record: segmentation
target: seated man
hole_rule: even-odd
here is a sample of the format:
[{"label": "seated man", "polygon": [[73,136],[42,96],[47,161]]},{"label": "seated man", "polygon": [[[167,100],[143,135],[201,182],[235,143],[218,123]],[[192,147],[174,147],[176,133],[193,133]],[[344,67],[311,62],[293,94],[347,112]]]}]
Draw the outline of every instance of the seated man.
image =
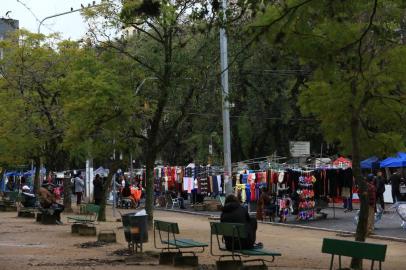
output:
[{"label": "seated man", "polygon": [[121,199],[124,200],[130,200],[131,202],[131,207],[135,207],[135,201],[133,197],[132,197],[130,185],[129,185],[128,181],[125,181],[124,187],[121,192]]},{"label": "seated man", "polygon": [[184,203],[184,199],[181,195],[179,191],[178,193],[173,189],[169,191],[170,195],[172,199],[176,199],[178,200],[180,209],[185,209]]},{"label": "seated man", "polygon": [[137,187],[133,186],[131,188],[131,195],[134,200],[136,205],[134,206],[137,208],[139,207],[142,193],[142,190]]},{"label": "seated man", "polygon": [[26,185],[25,184],[22,188],[22,194],[23,198],[22,203],[23,206],[28,208],[31,207],[35,207],[36,202],[36,198],[35,194],[31,193],[30,188]]},{"label": "seated man", "polygon": [[[250,249],[256,246],[261,247],[262,245],[261,243],[255,244],[256,239],[257,221],[249,216],[248,210],[246,208],[242,207],[236,196],[231,194],[226,197],[224,206],[221,214],[220,221],[230,223],[241,223],[246,225],[247,233],[248,237],[239,241],[236,238],[234,242],[235,244],[234,249]],[[232,250],[232,237],[224,237],[225,242],[227,250]],[[241,247],[239,246],[239,242],[241,242]]]},{"label": "seated man", "polygon": [[44,209],[50,209],[56,217],[57,222],[61,224],[61,220],[60,213],[64,211],[64,206],[61,204],[57,203],[57,202],[53,193],[52,192],[53,188],[53,184],[43,184],[41,188],[40,188],[38,192],[40,205]]}]

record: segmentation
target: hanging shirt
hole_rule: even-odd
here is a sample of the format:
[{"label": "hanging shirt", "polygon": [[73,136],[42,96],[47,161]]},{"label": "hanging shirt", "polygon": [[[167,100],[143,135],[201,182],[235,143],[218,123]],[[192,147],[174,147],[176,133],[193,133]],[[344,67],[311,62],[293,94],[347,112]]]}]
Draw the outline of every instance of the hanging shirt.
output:
[{"label": "hanging shirt", "polygon": [[256,201],[256,197],[255,186],[256,185],[254,182],[250,184],[250,194],[251,192],[250,196],[250,200],[252,201]]},{"label": "hanging shirt", "polygon": [[221,177],[221,175],[217,175],[217,181],[219,193],[222,193],[223,191]]}]

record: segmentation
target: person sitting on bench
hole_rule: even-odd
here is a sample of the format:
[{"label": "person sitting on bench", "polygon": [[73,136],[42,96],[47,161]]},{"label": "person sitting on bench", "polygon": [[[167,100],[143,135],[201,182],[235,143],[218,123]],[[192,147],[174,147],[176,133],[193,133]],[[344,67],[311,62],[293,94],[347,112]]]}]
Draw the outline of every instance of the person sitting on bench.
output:
[{"label": "person sitting on bench", "polygon": [[121,195],[122,201],[127,199],[131,201],[131,208],[136,206],[136,203],[134,198],[132,197],[131,190],[130,186],[128,181],[125,181],[124,187],[121,192]]},{"label": "person sitting on bench", "polygon": [[27,208],[31,208],[35,207],[36,199],[36,198],[35,194],[31,193],[30,188],[26,185],[25,184],[22,188],[22,197],[23,195],[22,205]]},{"label": "person sitting on bench", "polygon": [[61,204],[57,203],[55,197],[52,192],[53,188],[53,184],[43,184],[38,193],[39,197],[40,204],[43,209],[49,209],[53,211],[53,215],[55,215],[58,223],[61,223],[61,219],[60,215],[64,210],[64,206]]},{"label": "person sitting on bench", "polygon": [[[262,247],[262,243],[255,244],[256,238],[257,220],[250,217],[247,209],[242,206],[241,205],[236,196],[231,194],[226,197],[224,207],[223,207],[220,219],[221,222],[230,223],[239,223],[247,225],[246,226],[248,238],[240,239],[240,241],[234,241],[235,243],[234,249],[251,249],[255,247]],[[233,240],[232,237],[224,237],[225,243],[227,250],[233,250],[232,244]],[[241,247],[239,247],[239,242],[241,242]]]}]

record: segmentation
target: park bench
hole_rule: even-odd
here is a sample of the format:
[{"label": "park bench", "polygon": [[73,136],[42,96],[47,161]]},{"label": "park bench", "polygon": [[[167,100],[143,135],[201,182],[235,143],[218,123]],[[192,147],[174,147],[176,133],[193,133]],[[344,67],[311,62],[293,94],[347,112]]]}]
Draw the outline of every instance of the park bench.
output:
[{"label": "park bench", "polygon": [[39,212],[40,212],[39,206],[39,202],[37,198],[36,197],[32,198],[34,201],[34,206],[30,207],[23,206],[27,198],[22,194],[21,197],[21,199],[18,204],[18,217],[22,217],[35,218],[35,215]]},{"label": "park bench", "polygon": [[379,260],[379,269],[381,269],[382,262],[385,260],[387,245],[361,242],[357,241],[344,240],[325,238],[324,237],[322,247],[322,253],[332,254],[329,270],[333,269],[334,258],[335,254],[339,256],[339,269],[341,269],[341,256],[351,257],[354,258],[371,260],[371,270],[374,269],[374,262]]},{"label": "park bench", "polygon": [[[159,257],[160,264],[168,264],[172,263],[176,266],[180,265],[197,266],[198,264],[198,258],[195,253],[203,253],[208,244],[200,242],[195,241],[191,239],[177,238],[176,235],[180,233],[178,224],[176,223],[157,220],[154,220],[154,245],[156,249],[161,249],[160,259]],[[159,240],[160,244],[157,243],[157,233],[159,236]],[[192,256],[182,256],[188,253],[192,254]],[[190,251],[190,249],[201,249],[197,251]]]},{"label": "park bench", "polygon": [[[237,223],[211,222],[210,225],[211,229],[210,248],[211,255],[220,257],[216,264],[218,269],[229,269],[242,268],[244,263],[261,262],[261,264],[252,266],[252,268],[259,269],[267,269],[267,262],[272,263],[277,256],[281,256],[281,253],[268,250],[262,248],[244,249],[241,248],[241,239],[247,238],[248,236],[245,224]],[[232,250],[227,250],[221,239],[225,237],[232,237]],[[213,236],[216,236],[217,244],[219,250],[225,252],[232,254],[215,254],[213,250],[214,245],[213,240]],[[262,258],[250,259],[243,261],[241,257],[250,257],[252,256],[257,256]],[[221,261],[221,258],[231,257],[233,261]],[[271,261],[263,259],[262,257],[272,257]],[[250,269],[249,265],[243,267],[246,269]]]},{"label": "park bench", "polygon": [[3,198],[0,204],[0,210],[5,211],[16,211],[17,209],[18,203],[21,199],[21,196],[18,191],[12,191],[10,192],[5,192],[3,196]]},{"label": "park bench", "polygon": [[69,216],[67,217],[68,223],[85,224],[94,224],[97,220],[98,214],[99,216],[100,206],[93,204],[86,204],[86,205],[83,210],[82,208],[81,210],[83,214],[84,215],[74,216]]}]

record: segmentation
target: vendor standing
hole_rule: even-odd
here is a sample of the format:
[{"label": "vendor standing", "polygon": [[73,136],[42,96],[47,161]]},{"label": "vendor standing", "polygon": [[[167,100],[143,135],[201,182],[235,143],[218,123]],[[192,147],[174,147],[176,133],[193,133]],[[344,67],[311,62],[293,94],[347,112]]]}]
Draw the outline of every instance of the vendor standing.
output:
[{"label": "vendor standing", "polygon": [[400,184],[401,178],[399,170],[395,170],[395,172],[390,176],[390,180],[392,189],[392,193],[393,203],[395,203],[401,200],[400,189]]}]

